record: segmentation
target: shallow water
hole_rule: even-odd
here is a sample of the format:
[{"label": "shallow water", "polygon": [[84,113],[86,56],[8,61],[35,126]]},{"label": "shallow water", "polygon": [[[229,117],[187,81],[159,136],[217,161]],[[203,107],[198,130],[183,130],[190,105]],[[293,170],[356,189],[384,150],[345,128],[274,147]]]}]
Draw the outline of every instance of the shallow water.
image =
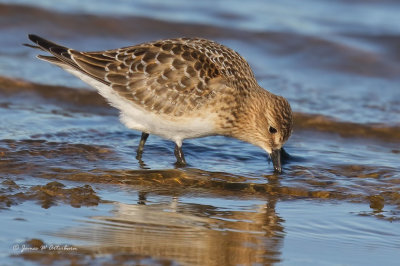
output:
[{"label": "shallow water", "polygon": [[[58,1],[56,5],[50,1],[23,1],[0,1],[0,107],[0,218],[3,225],[0,231],[0,261],[6,265],[46,264],[72,262],[83,264],[225,265],[377,265],[397,265],[400,247],[400,122],[399,55],[400,31],[398,27],[400,6],[396,1],[301,1],[282,1],[273,4],[255,0],[246,2],[206,1],[195,3],[184,1],[137,1],[133,4],[121,0],[112,5],[107,1]],[[295,114],[295,130],[285,147],[292,157],[285,162],[283,175],[275,176],[264,152],[246,143],[223,137],[212,137],[185,141],[184,150],[189,167],[174,169],[173,144],[151,135],[140,163],[134,156],[141,133],[126,129],[118,120],[118,112],[107,105],[99,95],[78,80],[59,69],[34,58],[36,51],[23,47],[27,33],[35,33],[77,49],[94,50],[113,48],[151,40],[181,36],[199,36],[216,40],[237,50],[248,60],[262,86],[289,99]],[[65,245],[72,250],[57,250],[56,245]],[[27,247],[44,246],[43,250],[21,249]]]}]

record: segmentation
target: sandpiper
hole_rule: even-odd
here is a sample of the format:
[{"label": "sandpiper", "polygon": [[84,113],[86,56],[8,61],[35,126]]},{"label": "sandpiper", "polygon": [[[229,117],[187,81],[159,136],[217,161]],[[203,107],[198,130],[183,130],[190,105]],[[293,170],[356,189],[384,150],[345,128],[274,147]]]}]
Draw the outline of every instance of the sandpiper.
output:
[{"label": "sandpiper", "polygon": [[149,134],[154,134],[175,142],[175,154],[178,165],[186,165],[181,142],[186,139],[215,135],[221,135],[236,138],[260,147],[270,155],[276,172],[281,172],[281,148],[291,135],[292,127],[292,112],[288,101],[284,98],[271,93],[259,86],[249,65],[237,52],[216,42],[198,38],[182,38],[162,40],[111,50],[91,52],[82,52],[59,45],[35,35],[29,35],[29,39],[37,45],[25,45],[48,52],[52,56],[38,55],[38,58],[56,65],[71,73],[95,88],[109,103],[120,111],[120,121],[129,128],[143,132],[137,151],[139,159]]}]

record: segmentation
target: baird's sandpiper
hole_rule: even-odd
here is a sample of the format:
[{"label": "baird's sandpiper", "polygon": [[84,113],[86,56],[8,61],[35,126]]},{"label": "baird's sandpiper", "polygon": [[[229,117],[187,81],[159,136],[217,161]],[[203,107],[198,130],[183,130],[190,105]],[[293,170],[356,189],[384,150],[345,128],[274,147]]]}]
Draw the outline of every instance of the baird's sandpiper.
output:
[{"label": "baird's sandpiper", "polygon": [[213,41],[196,38],[183,38],[162,40],[111,50],[92,52],[82,52],[59,45],[35,35],[29,35],[29,39],[37,45],[27,45],[50,53],[51,56],[38,55],[38,58],[56,65],[71,73],[97,89],[109,103],[120,111],[120,121],[129,128],[141,131],[142,135],[137,154],[140,159],[148,134],[154,134],[175,142],[175,156],[179,165],[185,165],[186,163],[182,149],[182,140],[214,135],[221,135],[235,138],[258,146],[265,150],[271,157],[276,172],[281,172],[281,148],[291,135],[292,127],[292,112],[288,101],[284,98],[271,93],[259,86],[249,65],[237,52]]}]

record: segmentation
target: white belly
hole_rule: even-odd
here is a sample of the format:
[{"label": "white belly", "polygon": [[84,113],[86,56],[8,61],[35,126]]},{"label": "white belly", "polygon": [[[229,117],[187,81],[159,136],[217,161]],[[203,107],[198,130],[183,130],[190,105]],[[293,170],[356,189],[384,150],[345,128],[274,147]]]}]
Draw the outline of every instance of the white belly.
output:
[{"label": "white belly", "polygon": [[76,76],[91,86],[97,89],[100,94],[114,107],[120,110],[120,119],[123,124],[129,128],[152,134],[157,135],[166,139],[172,140],[177,143],[181,143],[183,139],[207,136],[215,134],[215,124],[216,114],[202,114],[202,116],[188,116],[175,117],[164,115],[156,114],[149,112],[132,102],[121,96],[110,87],[79,72],[74,69],[64,67],[64,69]]}]

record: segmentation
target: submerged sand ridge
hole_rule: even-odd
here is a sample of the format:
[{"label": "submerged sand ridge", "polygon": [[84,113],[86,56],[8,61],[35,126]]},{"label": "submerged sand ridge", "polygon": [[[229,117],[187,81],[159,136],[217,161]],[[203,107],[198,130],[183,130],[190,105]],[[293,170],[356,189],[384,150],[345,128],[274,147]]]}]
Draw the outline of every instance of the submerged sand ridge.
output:
[{"label": "submerged sand ridge", "polygon": [[[23,93],[30,93],[39,96],[45,100],[56,101],[61,104],[70,105],[77,109],[86,109],[93,112],[100,111],[97,107],[103,107],[105,112],[113,113],[113,109],[106,102],[96,91],[89,91],[86,89],[81,89],[59,86],[39,84],[0,76],[0,93],[8,96],[19,95]],[[383,124],[369,125],[342,121],[321,115],[315,115],[296,112],[294,113],[295,121],[295,130],[311,130],[320,131],[334,134],[338,134],[343,137],[358,138],[370,138],[385,141],[389,141],[400,142],[400,127],[396,126],[388,126]],[[6,106],[7,102],[2,105]]]}]

